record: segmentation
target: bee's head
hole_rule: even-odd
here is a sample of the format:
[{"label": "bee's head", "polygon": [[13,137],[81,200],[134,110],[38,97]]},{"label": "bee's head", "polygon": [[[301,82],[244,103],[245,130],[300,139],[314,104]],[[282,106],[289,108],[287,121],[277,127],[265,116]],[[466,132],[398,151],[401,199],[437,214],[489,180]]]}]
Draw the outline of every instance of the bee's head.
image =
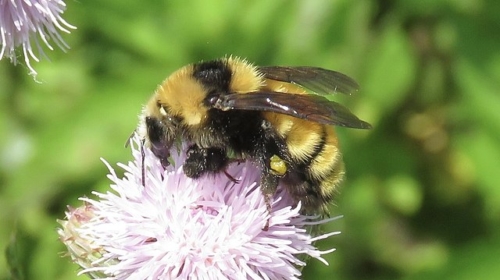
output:
[{"label": "bee's head", "polygon": [[159,158],[163,166],[168,166],[169,162],[168,159],[170,155],[170,151],[178,135],[180,123],[178,118],[170,115],[165,107],[154,99],[154,103],[150,101],[145,107],[142,114],[140,122],[139,133],[145,141],[145,145],[152,151],[155,156]]}]

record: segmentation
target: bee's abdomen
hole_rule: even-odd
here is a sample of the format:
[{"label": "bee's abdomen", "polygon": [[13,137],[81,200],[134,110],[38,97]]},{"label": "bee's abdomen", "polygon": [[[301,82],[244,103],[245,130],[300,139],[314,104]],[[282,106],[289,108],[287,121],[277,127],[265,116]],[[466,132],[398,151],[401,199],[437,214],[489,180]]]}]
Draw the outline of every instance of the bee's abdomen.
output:
[{"label": "bee's abdomen", "polygon": [[[314,155],[307,169],[309,176],[308,176],[310,180],[326,181],[336,182],[335,178],[337,178],[337,173],[343,173],[343,165],[341,153],[338,146],[338,140],[333,127],[324,126],[325,132],[325,140],[323,145],[321,151]],[[327,191],[327,189],[322,188],[323,191]],[[333,185],[329,189],[334,187],[337,185]]]},{"label": "bee's abdomen", "polygon": [[[285,177],[283,181],[287,186],[290,194],[298,201],[301,201],[304,212],[313,214],[324,213],[328,213],[328,207],[331,202],[338,187],[342,181],[344,176],[344,166],[338,144],[338,140],[333,127],[309,122],[306,125],[302,122],[294,123],[287,132],[282,134],[287,144],[289,150],[291,161],[291,169]],[[292,127],[300,125],[300,129]]]}]

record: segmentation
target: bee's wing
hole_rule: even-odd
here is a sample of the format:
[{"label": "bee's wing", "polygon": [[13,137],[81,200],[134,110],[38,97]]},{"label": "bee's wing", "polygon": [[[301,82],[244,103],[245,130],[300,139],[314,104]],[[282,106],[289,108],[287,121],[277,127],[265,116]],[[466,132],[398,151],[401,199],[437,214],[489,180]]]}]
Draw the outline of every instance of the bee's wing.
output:
[{"label": "bee's wing", "polygon": [[338,103],[329,100],[324,97],[316,95],[300,94],[294,94],[278,92],[251,92],[246,94],[235,93],[224,95],[212,100],[212,107],[225,111],[230,110],[246,110],[269,111],[274,112],[312,121],[318,123],[364,129],[371,128],[371,125],[363,121],[358,118],[346,108]]},{"label": "bee's wing", "polygon": [[258,68],[265,78],[278,81],[295,84],[299,85],[315,93],[324,95],[327,94],[338,93],[351,94],[359,89],[359,85],[351,78],[339,72],[315,67],[308,67],[304,66],[294,67],[272,66],[264,66]]}]

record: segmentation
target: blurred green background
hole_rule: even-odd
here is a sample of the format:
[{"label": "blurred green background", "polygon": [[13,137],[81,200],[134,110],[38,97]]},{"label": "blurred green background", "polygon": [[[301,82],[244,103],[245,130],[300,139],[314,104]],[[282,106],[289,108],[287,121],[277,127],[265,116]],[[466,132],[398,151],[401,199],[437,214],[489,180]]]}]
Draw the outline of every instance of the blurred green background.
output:
[{"label": "blurred green background", "polygon": [[[353,97],[338,96],[337,100],[375,127],[370,132],[338,128],[347,168],[347,179],[331,213],[345,215],[340,222],[331,223],[326,230],[342,230],[342,234],[319,244],[321,249],[336,247],[337,251],[326,256],[329,267],[313,260],[304,271],[304,279],[500,279],[500,0],[487,0],[269,1],[160,1],[68,1],[64,18],[79,29],[64,37],[71,48],[66,54],[59,50],[46,52],[50,59],[35,64],[41,83],[35,83],[24,66],[15,67],[6,60],[0,62],[0,216],[0,248],[16,258],[9,259],[20,279],[87,279],[75,276],[78,268],[60,255],[65,249],[56,237],[57,219],[63,218],[66,205],[79,205],[77,198],[107,188],[106,168],[98,158],[104,157],[112,164],[129,160],[130,152],[122,146],[136,125],[141,106],[169,73],[188,63],[234,54],[260,65],[311,65],[337,70],[356,78],[362,89]],[[0,279],[10,279],[6,255],[0,254]]]}]

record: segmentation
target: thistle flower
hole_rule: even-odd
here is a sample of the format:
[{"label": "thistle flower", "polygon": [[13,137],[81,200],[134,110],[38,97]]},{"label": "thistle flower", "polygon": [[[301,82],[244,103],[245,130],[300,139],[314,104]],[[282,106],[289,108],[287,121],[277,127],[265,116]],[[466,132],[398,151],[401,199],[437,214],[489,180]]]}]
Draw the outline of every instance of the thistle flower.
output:
[{"label": "thistle flower", "polygon": [[37,62],[39,61],[38,55],[45,56],[39,41],[40,39],[50,50],[54,50],[52,46],[49,42],[51,39],[63,52],[69,48],[58,32],[62,31],[66,33],[70,33],[69,29],[73,29],[77,28],[68,23],[61,17],[66,7],[64,1],[60,0],[0,0],[0,60],[7,56],[15,65],[17,62],[17,57],[15,51],[16,47],[21,47],[25,63],[30,71],[30,75],[36,76],[37,73],[30,63],[30,58]]},{"label": "thistle flower", "polygon": [[[186,158],[173,152],[174,165],[165,170],[151,152],[146,149],[144,158],[138,149],[139,141],[135,136],[132,149],[134,160],[125,165],[119,164],[126,174],[120,179],[111,166],[105,162],[109,169],[112,191],[104,193],[93,192],[97,199],[81,198],[85,205],[75,209],[70,208],[66,215],[66,220],[58,222],[63,226],[58,232],[61,240],[66,245],[73,260],[83,268],[80,274],[89,274],[92,278],[121,279],[167,279],[178,278],[207,279],[297,279],[301,274],[299,268],[306,264],[300,259],[305,255],[327,263],[321,256],[334,250],[321,251],[313,246],[313,242],[340,233],[333,232],[314,237],[307,232],[309,226],[322,224],[337,218],[321,220],[317,217],[304,216],[299,213],[300,204],[295,206],[291,198],[281,186],[273,199],[271,214],[267,209],[258,184],[260,172],[249,162],[231,165],[227,171],[240,182],[235,183],[225,175],[209,175],[196,180],[186,177],[180,165]],[[269,227],[267,231],[263,229],[269,218]]]}]

